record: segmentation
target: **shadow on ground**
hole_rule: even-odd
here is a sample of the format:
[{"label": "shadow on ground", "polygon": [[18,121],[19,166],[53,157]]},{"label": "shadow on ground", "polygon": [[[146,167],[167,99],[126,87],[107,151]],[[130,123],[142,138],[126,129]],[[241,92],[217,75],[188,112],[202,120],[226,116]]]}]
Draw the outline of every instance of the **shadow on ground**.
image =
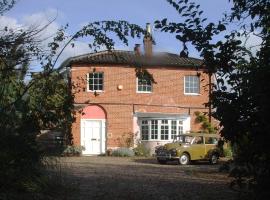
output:
[{"label": "shadow on ground", "polygon": [[[156,159],[157,158],[150,157],[152,158],[145,158],[141,157],[143,158],[133,158],[134,162],[146,164],[159,164]],[[208,162],[210,161],[194,161],[190,162],[190,165],[212,165]],[[174,160],[176,161],[169,161],[165,164],[168,165],[179,165],[178,161]],[[226,162],[222,160],[220,160],[219,163],[219,165],[223,164]]]},{"label": "shadow on ground", "polygon": [[228,176],[217,172],[217,166],[213,166],[206,164],[201,165],[181,166],[173,163],[169,165],[160,165],[156,163],[155,159],[137,159],[123,158],[101,157],[84,157],[80,158],[70,158],[64,161],[71,166],[65,170],[74,179],[80,183],[80,195],[75,199],[102,199],[119,200],[126,199],[133,200],[155,199],[160,200],[183,199],[194,200],[192,199],[209,200],[223,199],[230,200],[235,199],[235,194],[228,189],[229,181]]}]

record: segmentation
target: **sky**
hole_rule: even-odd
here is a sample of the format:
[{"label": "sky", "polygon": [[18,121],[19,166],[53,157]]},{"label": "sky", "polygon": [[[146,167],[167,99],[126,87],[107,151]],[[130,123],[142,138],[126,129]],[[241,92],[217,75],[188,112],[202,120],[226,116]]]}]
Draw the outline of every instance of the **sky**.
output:
[{"label": "sky", "polygon": [[[146,23],[151,23],[153,26],[153,22],[158,19],[168,18],[169,21],[179,22],[181,19],[173,7],[168,4],[165,0],[19,0],[15,6],[8,12],[4,16],[0,16],[0,28],[6,26],[16,27],[17,26],[36,26],[48,23],[51,19],[57,18],[48,28],[44,34],[44,38],[51,35],[56,32],[58,28],[68,23],[69,27],[68,31],[70,34],[74,33],[84,25],[90,22],[104,20],[125,20],[131,23],[134,23],[144,27]],[[223,12],[228,12],[231,6],[228,0],[193,0],[200,4],[202,9],[204,12],[203,17],[208,18],[208,22],[218,22],[223,16]],[[162,51],[179,54],[182,48],[182,46],[175,38],[172,34],[165,33],[161,33],[153,28],[153,36],[156,42],[153,50],[158,52]],[[87,44],[87,40],[82,40],[77,42],[75,48],[67,48],[61,57],[60,62],[71,56],[74,56],[90,52]],[[125,46],[118,40],[114,49],[133,50],[135,43],[142,43],[142,39],[131,39],[129,42],[129,46]],[[189,55],[192,57],[199,57],[199,54],[192,48]]]}]

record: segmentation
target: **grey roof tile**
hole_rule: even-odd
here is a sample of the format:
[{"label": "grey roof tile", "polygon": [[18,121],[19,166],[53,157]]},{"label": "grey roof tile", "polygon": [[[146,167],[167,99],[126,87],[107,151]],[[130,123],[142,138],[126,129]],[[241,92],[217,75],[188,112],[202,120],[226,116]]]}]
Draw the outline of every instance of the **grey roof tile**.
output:
[{"label": "grey roof tile", "polygon": [[194,58],[188,58],[180,57],[179,55],[170,53],[157,53],[150,57],[147,57],[143,55],[138,55],[133,51],[110,50],[112,51],[103,51],[95,53],[91,53],[78,56],[67,59],[61,66],[62,67],[68,66],[74,64],[115,64],[137,66],[164,66],[185,67],[199,67],[203,64],[203,60]]}]

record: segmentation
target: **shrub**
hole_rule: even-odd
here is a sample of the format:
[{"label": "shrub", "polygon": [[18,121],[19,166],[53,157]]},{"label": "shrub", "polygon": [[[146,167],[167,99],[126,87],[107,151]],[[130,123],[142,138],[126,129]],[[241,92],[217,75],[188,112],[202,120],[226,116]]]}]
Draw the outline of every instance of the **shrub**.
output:
[{"label": "shrub", "polygon": [[233,155],[233,153],[231,147],[226,147],[228,148],[224,148],[223,153],[225,157],[232,157]]},{"label": "shrub", "polygon": [[117,138],[117,142],[118,142],[120,147],[124,147],[128,148],[133,147],[134,143],[134,133],[130,132],[126,132],[128,133],[124,133],[121,135],[122,136]]},{"label": "shrub", "polygon": [[132,150],[128,148],[122,147],[117,149],[116,149],[112,151],[112,156],[123,157],[130,157],[134,156],[134,154],[133,150]]},{"label": "shrub", "polygon": [[77,156],[81,155],[82,152],[85,148],[82,146],[67,146],[64,150],[62,154],[64,156]]},{"label": "shrub", "polygon": [[139,143],[136,148],[133,149],[134,152],[136,156],[142,156],[146,157],[150,156],[150,149],[145,147],[146,146],[142,143]]},{"label": "shrub", "polygon": [[218,128],[209,122],[205,114],[202,113],[198,111],[195,112],[196,118],[197,119],[195,119],[197,123],[201,123],[201,127],[203,131],[211,134],[217,133]]}]

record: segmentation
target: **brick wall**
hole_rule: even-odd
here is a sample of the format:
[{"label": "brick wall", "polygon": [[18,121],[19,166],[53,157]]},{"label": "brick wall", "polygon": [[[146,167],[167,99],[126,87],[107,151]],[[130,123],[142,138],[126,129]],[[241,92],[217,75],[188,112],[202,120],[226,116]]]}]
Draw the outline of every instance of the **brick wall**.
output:
[{"label": "brick wall", "polygon": [[[154,78],[157,83],[153,85],[153,93],[136,93],[136,81],[135,68],[127,66],[116,66],[80,65],[73,65],[71,71],[71,78],[73,86],[73,92],[75,96],[75,104],[82,107],[91,104],[98,104],[106,110],[107,114],[107,137],[108,135],[107,147],[113,147],[118,146],[117,138],[121,137],[122,134],[134,131],[133,130],[133,111],[138,112],[151,112],[168,113],[191,114],[191,130],[199,130],[200,125],[195,123],[194,111],[199,111],[206,112],[204,105],[208,100],[208,87],[206,87],[208,79],[208,76],[201,71],[199,71],[200,75],[200,95],[184,95],[184,75],[197,75],[198,71],[189,68],[157,67],[151,67],[147,68]],[[104,72],[104,91],[99,93],[96,95],[92,92],[87,92],[86,74],[94,71],[99,72]],[[80,144],[80,113],[77,112],[75,121],[72,128],[74,140],[74,144]],[[117,87],[118,85],[122,85],[123,89],[118,91]]]}]

